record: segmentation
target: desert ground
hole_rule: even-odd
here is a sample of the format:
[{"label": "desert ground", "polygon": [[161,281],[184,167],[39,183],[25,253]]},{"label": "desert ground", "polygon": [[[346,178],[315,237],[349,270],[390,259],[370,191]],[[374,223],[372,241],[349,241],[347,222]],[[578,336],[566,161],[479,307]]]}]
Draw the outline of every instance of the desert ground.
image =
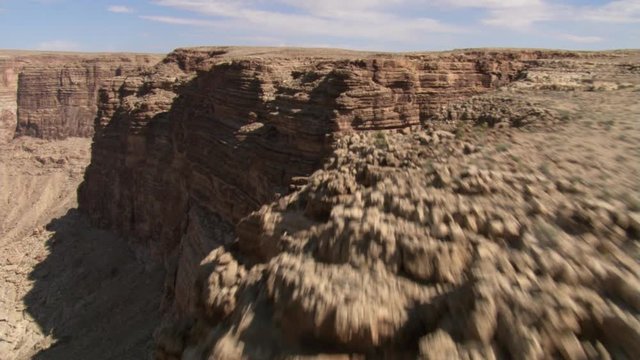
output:
[{"label": "desert ground", "polygon": [[[410,358],[433,359],[635,359],[640,353],[640,53],[568,54],[538,61],[507,83],[492,88],[447,99],[423,121],[402,126],[350,128],[333,134],[329,152],[313,172],[292,178],[287,188],[236,219],[234,199],[261,199],[262,173],[238,177],[214,190],[230,198],[218,199],[193,191],[231,163],[245,161],[233,155],[263,151],[258,162],[273,164],[270,149],[242,145],[247,138],[274,139],[266,130],[295,123],[299,108],[281,119],[276,107],[267,107],[275,125],[269,123],[265,114],[250,113],[253,122],[232,129],[232,136],[194,141],[197,164],[187,168],[183,140],[190,125],[198,136],[209,127],[197,128],[185,114],[200,116],[192,104],[201,105],[204,119],[217,119],[219,106],[231,120],[247,106],[279,96],[304,108],[305,93],[333,92],[334,73],[355,89],[348,95],[377,109],[391,90],[378,91],[388,79],[379,75],[379,63],[391,63],[388,83],[403,91],[416,81],[393,81],[402,67],[421,56],[409,53],[406,61],[388,54],[312,51],[308,50],[234,49],[227,58],[219,59],[216,51],[179,53],[139,78],[131,77],[102,92],[95,140],[71,137],[60,141],[19,136],[0,146],[0,360],[39,359],[347,359]],[[201,202],[189,209],[178,240],[156,230],[142,212],[123,215],[124,223],[101,223],[79,208],[78,189],[85,180],[85,195],[102,195],[102,187],[86,188],[86,172],[91,163],[94,179],[103,180],[130,165],[140,177],[116,189],[129,196],[134,185],[147,184],[173,201],[130,201],[132,208],[172,214],[176,189],[192,191],[187,203]],[[436,54],[429,70],[450,66],[434,83],[445,89],[448,81],[464,89],[477,75],[453,54]],[[188,91],[221,78],[188,71],[209,61],[232,74],[221,104]],[[182,255],[153,253],[153,244],[131,240],[133,232],[169,237]],[[127,151],[112,146],[110,131],[126,133]],[[300,145],[290,133],[273,141],[279,157],[282,144]],[[368,76],[370,60],[375,77],[360,89],[354,74]],[[167,190],[160,179],[176,170],[175,188]],[[290,67],[315,65],[317,73],[293,72]],[[258,86],[242,77],[250,69],[250,79],[268,80],[269,86]],[[92,148],[110,168],[97,170]],[[188,124],[165,137],[172,121]],[[383,117],[391,111],[362,111]],[[213,176],[190,176],[204,170]],[[153,149],[171,149],[172,156]],[[109,211],[112,204],[96,202]],[[275,92],[276,84],[289,91]],[[300,56],[299,64],[286,63]],[[498,78],[494,68],[488,79]]]},{"label": "desert ground", "polygon": [[163,271],[156,265],[143,262],[125,242],[112,234],[93,228],[77,210],[76,190],[90,159],[90,143],[88,139],[75,138],[59,141],[49,141],[24,137],[0,146],[0,294],[0,356],[3,360],[28,359],[144,359],[152,348],[152,333],[158,323],[163,279]]}]

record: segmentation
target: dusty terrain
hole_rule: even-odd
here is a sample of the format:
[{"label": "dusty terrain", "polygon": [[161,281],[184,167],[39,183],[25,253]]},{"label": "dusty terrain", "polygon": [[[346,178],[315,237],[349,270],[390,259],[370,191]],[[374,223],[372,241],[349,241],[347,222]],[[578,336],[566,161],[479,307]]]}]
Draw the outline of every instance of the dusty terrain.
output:
[{"label": "dusty terrain", "polygon": [[[185,244],[197,235],[217,240],[219,245],[202,260],[193,286],[195,315],[164,327],[158,338],[157,356],[162,359],[275,358],[497,358],[634,359],[640,352],[640,259],[639,234],[640,78],[637,55],[630,56],[540,62],[497,91],[450,103],[421,126],[338,135],[324,168],[307,178],[294,178],[291,192],[238,222],[232,239],[212,232],[202,225],[188,226]],[[178,305],[186,289],[176,288]]]},{"label": "dusty terrain", "polygon": [[[308,353],[360,354],[369,358],[385,357],[464,358],[634,358],[640,351],[639,214],[639,95],[632,90],[613,93],[510,93],[501,96],[475,99],[509,107],[513,112],[499,128],[483,126],[478,119],[430,125],[427,130],[359,134],[342,138],[325,170],[314,173],[303,188],[250,216],[238,224],[239,244],[214,251],[203,262],[202,312],[206,315],[192,329],[196,341],[184,353],[209,354],[210,358],[269,358],[286,355],[287,359]],[[541,114],[529,118],[527,125],[511,128],[513,120],[530,105]]]},{"label": "dusty terrain", "polygon": [[150,352],[152,331],[158,325],[163,273],[155,265],[141,263],[127,244],[110,233],[92,228],[76,210],[76,191],[90,158],[89,139],[74,138],[51,142],[29,138],[20,138],[0,146],[0,360],[25,359],[142,359]]},{"label": "dusty terrain", "polygon": [[533,50],[466,50],[437,53],[391,54],[325,50],[254,48],[197,48],[176,50],[156,66],[130,76],[105,80],[99,90],[93,142],[75,138],[50,142],[23,137],[0,147],[0,359],[142,359],[310,359],[413,358],[436,359],[635,359],[640,349],[640,51],[598,53]]}]

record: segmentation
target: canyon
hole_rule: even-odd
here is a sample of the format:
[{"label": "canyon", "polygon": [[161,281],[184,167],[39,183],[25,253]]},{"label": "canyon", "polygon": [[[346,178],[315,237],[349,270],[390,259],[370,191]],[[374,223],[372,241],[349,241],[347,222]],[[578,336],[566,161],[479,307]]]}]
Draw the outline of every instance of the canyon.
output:
[{"label": "canyon", "polygon": [[[39,243],[67,238],[63,252],[79,251],[76,267],[61,271],[78,290],[86,286],[73,272],[86,271],[112,301],[94,302],[83,314],[107,314],[109,306],[121,306],[117,316],[141,331],[112,339],[113,327],[81,334],[82,320],[72,320],[80,298],[58,299],[71,309],[58,315],[74,334],[59,332],[36,346],[51,358],[99,356],[90,343],[104,336],[123,346],[107,347],[120,358],[148,351],[157,359],[370,358],[632,358],[640,352],[639,179],[640,51],[582,52],[542,50],[479,49],[402,54],[320,49],[204,47],[178,49],[166,56],[117,54],[99,57],[77,55],[1,56],[0,129],[8,154],[20,154],[27,175],[10,185],[18,190],[35,173],[58,176],[32,185],[18,203],[33,203],[44,197],[37,189],[61,181],[66,184],[46,210],[32,216],[33,222],[17,222],[26,207],[7,206],[2,244]],[[37,289],[50,281],[34,270],[32,290],[24,289],[28,313],[58,285]],[[28,354],[19,338],[8,340],[7,353]],[[42,261],[44,251],[33,255],[28,267]],[[117,295],[122,282],[135,296]],[[157,325],[152,346],[144,340]],[[103,245],[108,260],[97,261]],[[0,175],[17,172],[6,164]],[[34,145],[28,137],[44,138]],[[146,303],[150,317],[141,316]],[[46,255],[55,260],[55,248]]]},{"label": "canyon", "polygon": [[64,139],[68,137],[90,137],[93,133],[93,123],[97,109],[97,93],[103,81],[119,77],[123,78],[130,74],[137,73],[145,66],[153,65],[161,59],[160,55],[134,54],[87,54],[8,51],[0,51],[0,141],[5,142],[17,136],[30,136],[48,139]]}]

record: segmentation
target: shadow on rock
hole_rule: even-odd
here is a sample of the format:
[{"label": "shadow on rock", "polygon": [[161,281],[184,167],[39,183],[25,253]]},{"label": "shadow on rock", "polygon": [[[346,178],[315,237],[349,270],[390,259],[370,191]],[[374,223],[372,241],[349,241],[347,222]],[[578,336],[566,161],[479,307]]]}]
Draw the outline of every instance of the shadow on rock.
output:
[{"label": "shadow on rock", "polygon": [[50,222],[46,229],[55,233],[48,241],[49,255],[35,267],[29,278],[34,282],[32,290],[23,298],[29,313],[41,327],[43,332],[52,336],[54,344],[36,355],[33,359],[146,359],[151,354],[152,334],[160,319],[160,306],[164,274],[159,265],[141,263],[125,242],[111,233],[93,228],[75,208],[65,215]]}]

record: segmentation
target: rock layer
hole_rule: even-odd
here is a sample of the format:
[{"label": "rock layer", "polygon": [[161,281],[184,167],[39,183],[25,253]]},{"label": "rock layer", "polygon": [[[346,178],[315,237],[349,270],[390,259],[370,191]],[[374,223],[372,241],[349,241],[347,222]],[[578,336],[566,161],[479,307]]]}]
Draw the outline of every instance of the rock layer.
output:
[{"label": "rock layer", "polygon": [[113,54],[71,54],[0,52],[0,141],[6,141],[16,136],[32,136],[49,139],[63,139],[70,136],[89,137],[93,134],[93,124],[97,109],[97,92],[101,85],[108,79],[140,72],[143,67],[152,65],[161,59],[155,55]]},{"label": "rock layer", "polygon": [[[638,88],[637,53],[573,53],[534,51],[468,51],[409,55],[264,49],[202,48],[177,50],[152,70],[135,77],[107,82],[100,92],[91,164],[79,192],[80,208],[96,222],[128,236],[130,240],[147,246],[168,265],[167,295],[176,316],[186,321],[170,323],[158,332],[158,358],[301,358],[329,353],[337,356],[453,358],[578,358],[637,353],[638,327],[638,265],[623,249],[637,250],[636,208],[621,202],[599,201],[569,170],[576,159],[553,159],[562,171],[555,176],[544,161],[546,141],[535,140],[549,128],[559,131],[573,118],[576,104],[549,106],[558,96],[577,90],[575,98],[585,108],[598,105],[581,90],[615,91],[621,106],[637,115],[633,100]],[[595,178],[612,179],[626,191],[637,178],[637,172],[613,174],[598,166]],[[511,141],[526,150],[517,156],[544,154],[526,164],[508,152]],[[605,335],[613,331],[625,332],[618,340]],[[583,127],[563,128],[566,136]],[[324,163],[324,170],[311,174]]]},{"label": "rock layer", "polygon": [[16,71],[17,65],[14,59],[0,56],[0,142],[4,143],[14,137],[16,125],[17,125],[17,89],[18,75]]},{"label": "rock layer", "polygon": [[[400,128],[419,124],[435,114],[446,104],[494,89],[519,77],[529,64],[540,59],[575,56],[558,52],[528,51],[466,51],[447,53],[404,55],[321,51],[227,48],[195,48],[175,51],[152,71],[137,77],[128,77],[121,88],[118,82],[109,84],[101,89],[92,164],[80,193],[80,206],[97,221],[143,242],[149,242],[159,253],[169,253],[176,247],[186,224],[188,210],[193,203],[219,215],[226,221],[235,222],[278,194],[285,194],[292,179],[309,174],[318,167],[330,149],[331,134],[347,131]],[[173,204],[168,210],[166,202]]]},{"label": "rock layer", "polygon": [[[119,78],[109,82],[100,90],[92,159],[79,193],[80,208],[91,216],[95,223],[108,227],[151,249],[153,254],[165,260],[176,274],[177,280],[168,282],[179,289],[193,288],[198,260],[225,241],[202,234],[195,236],[185,235],[194,223],[203,222],[196,214],[203,214],[233,224],[263,204],[289,191],[290,182],[314,172],[330,152],[333,134],[351,131],[400,128],[419,124],[435,114],[446,104],[494,89],[519,77],[529,61],[566,55],[554,52],[477,51],[406,55],[278,49],[198,48],[176,50],[151,71],[126,79],[121,87]],[[194,294],[179,290],[177,304],[182,312],[192,312]]]}]

